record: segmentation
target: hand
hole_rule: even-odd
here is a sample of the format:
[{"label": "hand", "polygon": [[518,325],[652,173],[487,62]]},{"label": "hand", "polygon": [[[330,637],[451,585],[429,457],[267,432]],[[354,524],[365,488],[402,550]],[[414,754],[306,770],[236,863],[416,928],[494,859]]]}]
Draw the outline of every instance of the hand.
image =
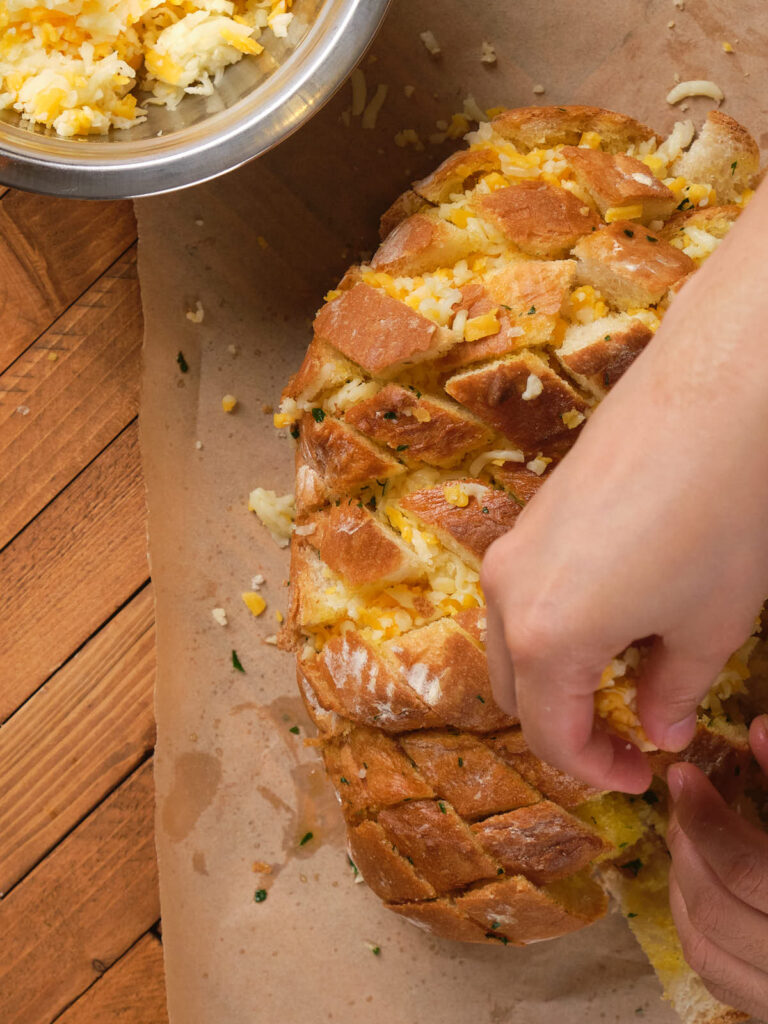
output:
[{"label": "hand", "polygon": [[[674,806],[667,840],[673,858],[670,879],[670,903],[687,962],[702,978],[709,992],[721,1002],[762,1018],[768,1017],[768,836],[730,810],[700,770],[689,764],[676,764],[669,769],[668,782]],[[752,748],[764,772],[768,773],[768,716],[762,716],[753,722],[749,736]]]},{"label": "hand", "polygon": [[654,340],[593,414],[576,445],[529,504],[511,532],[492,545],[484,561],[482,583],[488,602],[488,658],[497,701],[506,711],[519,714],[528,743],[538,756],[600,788],[639,792],[648,786],[651,772],[641,752],[609,732],[594,728],[593,696],[605,665],[635,639],[657,637],[638,687],[638,714],[649,738],[662,749],[678,752],[690,742],[695,728],[695,710],[729,656],[749,635],[768,584],[768,359],[764,334],[768,311],[764,274],[768,259],[768,182],[721,246],[674,300]]}]

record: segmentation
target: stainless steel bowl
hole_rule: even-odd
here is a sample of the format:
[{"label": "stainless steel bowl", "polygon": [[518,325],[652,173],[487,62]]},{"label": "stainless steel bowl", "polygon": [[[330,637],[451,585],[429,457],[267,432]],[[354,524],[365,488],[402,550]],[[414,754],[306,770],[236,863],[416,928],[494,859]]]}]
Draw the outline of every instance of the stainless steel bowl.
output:
[{"label": "stainless steel bowl", "polygon": [[384,16],[390,0],[297,0],[293,9],[309,26],[292,49],[273,47],[260,58],[245,58],[227,70],[213,97],[186,96],[174,112],[158,106],[150,107],[147,121],[131,129],[112,132],[108,135],[63,139],[48,130],[29,127],[4,111],[0,119],[0,184],[48,194],[97,199],[135,197],[174,190],[215,177],[272,148],[312,116],[341,85],[367,48]]}]

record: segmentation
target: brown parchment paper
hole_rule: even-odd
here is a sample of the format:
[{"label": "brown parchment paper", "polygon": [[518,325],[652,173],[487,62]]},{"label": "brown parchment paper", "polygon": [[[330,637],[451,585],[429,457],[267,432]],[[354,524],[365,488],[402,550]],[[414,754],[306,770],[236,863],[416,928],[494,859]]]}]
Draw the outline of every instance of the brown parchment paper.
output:
[{"label": "brown parchment paper", "polygon": [[[339,115],[351,104],[348,86],[299,134],[255,163],[209,185],[138,203],[141,283],[147,331],[141,432],[150,511],[150,547],[157,605],[157,830],[169,1009],[173,1024],[280,1024],[286,1022],[502,1024],[644,1020],[665,1024],[676,1020],[623,921],[616,912],[584,932],[521,950],[453,944],[432,938],[385,911],[365,886],[355,884],[346,859],[340,813],[313,751],[302,744],[311,731],[296,693],[292,658],[263,642],[278,629],[274,612],[287,609],[287,560],[247,508],[247,493],[257,485],[285,492],[292,488],[292,451],[265,411],[302,357],[313,312],[348,263],[375,246],[377,217],[411,179],[433,167],[452,146],[399,150],[392,137],[407,126],[425,138],[471,93],[483,107],[534,103],[533,85],[545,85],[544,103],[589,102],[627,111],[666,131],[681,115],[702,119],[711,101],[692,100],[687,116],[666,106],[664,98],[675,78],[714,78],[726,92],[725,108],[767,141],[768,15],[761,0],[687,0],[682,11],[669,0],[397,0],[364,65],[369,91],[384,82],[390,90],[374,131],[363,130],[357,117],[346,128]],[[256,572],[265,575],[266,613],[254,620],[239,598]],[[442,46],[442,57],[430,58],[417,36],[431,28]],[[483,39],[497,46],[498,63],[487,67],[478,60]],[[239,399],[235,413],[223,414],[220,398],[229,392]],[[225,607],[230,623],[222,628],[211,617],[211,608]],[[200,324],[184,316],[199,300],[205,313]],[[231,650],[236,649],[246,672],[232,669]],[[271,866],[271,874],[254,872],[254,861]],[[185,374],[176,363],[181,350],[190,368]],[[268,889],[265,902],[253,902],[259,888]],[[307,830],[315,839],[298,847]],[[381,946],[374,957],[365,941]]]}]

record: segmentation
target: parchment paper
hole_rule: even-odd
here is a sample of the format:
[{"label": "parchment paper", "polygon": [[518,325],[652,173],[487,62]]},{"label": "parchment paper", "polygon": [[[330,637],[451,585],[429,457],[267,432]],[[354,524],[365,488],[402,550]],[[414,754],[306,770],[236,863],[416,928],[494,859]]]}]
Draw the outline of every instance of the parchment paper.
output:
[{"label": "parchment paper", "polygon": [[[278,549],[247,508],[247,491],[258,485],[285,492],[293,486],[290,442],[277,436],[266,411],[301,358],[314,310],[349,262],[375,246],[377,217],[410,180],[435,165],[455,144],[415,151],[394,146],[394,133],[410,126],[424,139],[472,93],[482,107],[534,103],[533,86],[546,86],[541,102],[590,102],[626,111],[665,130],[682,115],[663,100],[675,78],[714,78],[726,92],[725,108],[767,141],[768,19],[763,2],[686,2],[683,12],[669,0],[514,0],[397,0],[364,65],[370,92],[382,81],[390,88],[375,131],[363,131],[358,117],[347,128],[340,117],[352,98],[347,87],[305,128],[273,153],[222,179],[190,191],[138,202],[141,282],[146,329],[142,438],[150,511],[150,545],[158,620],[157,834],[169,1007],[173,1024],[266,1024],[333,1021],[339,1024],[531,1024],[635,1020],[671,1024],[677,1018],[660,1000],[656,980],[618,913],[573,936],[520,950],[454,944],[434,939],[385,911],[365,886],[355,884],[345,854],[340,813],[313,750],[302,744],[311,731],[296,693],[292,659],[263,641],[277,630],[275,611],[287,609],[287,553]],[[257,572],[265,576],[266,613],[254,620],[239,598]],[[442,46],[442,57],[430,58],[417,36],[431,28]],[[478,60],[483,39],[495,44],[499,62],[490,68]],[[239,399],[235,413],[224,414],[220,399],[229,392]],[[230,623],[222,628],[211,617],[211,608],[225,607]],[[702,120],[710,101],[692,101],[690,115]],[[199,300],[205,313],[201,324],[185,318]],[[176,362],[181,350],[190,369],[184,374]],[[246,671],[231,667],[234,648]],[[253,892],[264,888],[268,898],[256,903]],[[382,948],[375,957],[365,941]]]}]

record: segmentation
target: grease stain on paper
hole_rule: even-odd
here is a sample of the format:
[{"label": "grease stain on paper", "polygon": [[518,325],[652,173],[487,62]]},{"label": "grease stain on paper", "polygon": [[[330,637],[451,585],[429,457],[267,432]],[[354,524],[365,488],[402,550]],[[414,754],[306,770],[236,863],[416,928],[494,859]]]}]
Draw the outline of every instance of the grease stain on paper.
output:
[{"label": "grease stain on paper", "polygon": [[191,751],[180,754],[175,760],[173,781],[169,792],[163,801],[161,814],[163,827],[170,839],[176,842],[183,840],[192,830],[203,812],[212,802],[219,786],[222,771],[220,759],[208,753]]}]

